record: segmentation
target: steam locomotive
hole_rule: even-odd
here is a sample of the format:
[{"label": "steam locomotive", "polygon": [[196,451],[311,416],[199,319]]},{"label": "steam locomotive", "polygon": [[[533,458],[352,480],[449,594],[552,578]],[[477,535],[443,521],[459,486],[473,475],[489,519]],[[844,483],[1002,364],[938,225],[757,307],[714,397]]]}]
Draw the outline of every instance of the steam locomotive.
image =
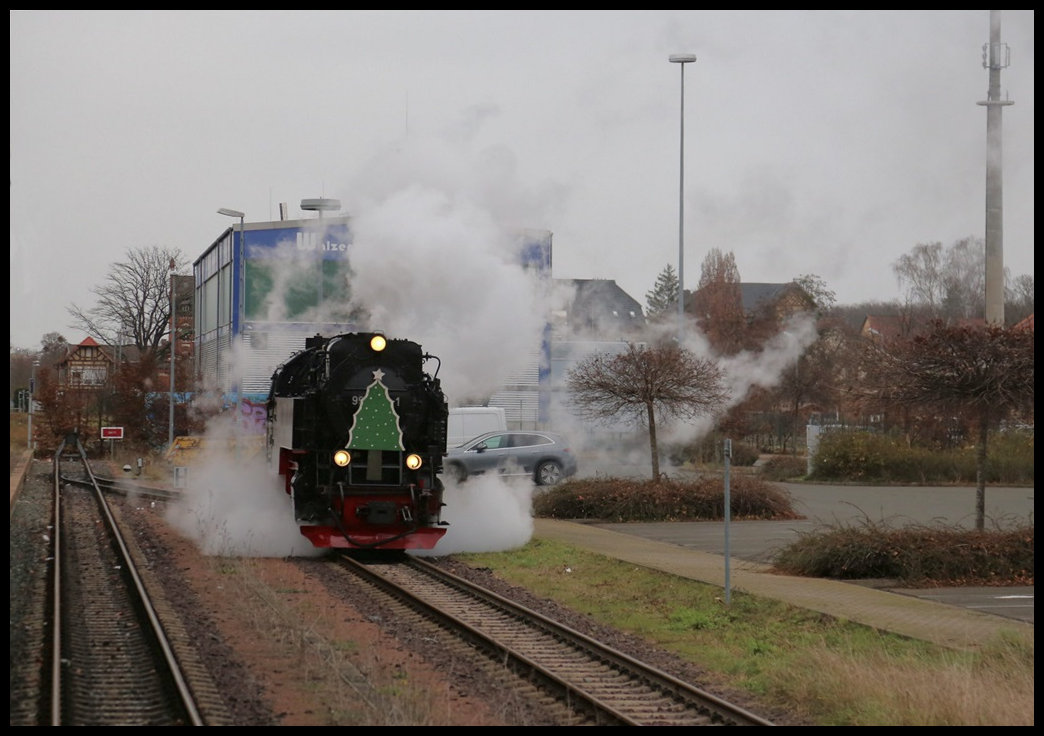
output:
[{"label": "steam locomotive", "polygon": [[[432,549],[447,530],[441,519],[444,489],[440,476],[446,447],[448,406],[437,375],[441,360],[422,351],[420,344],[404,339],[389,339],[377,331],[307,338],[305,348],[274,370],[267,405],[266,456],[271,470],[284,478],[297,526],[315,547],[380,550]],[[423,368],[430,359],[436,361],[435,372],[429,375]]]}]

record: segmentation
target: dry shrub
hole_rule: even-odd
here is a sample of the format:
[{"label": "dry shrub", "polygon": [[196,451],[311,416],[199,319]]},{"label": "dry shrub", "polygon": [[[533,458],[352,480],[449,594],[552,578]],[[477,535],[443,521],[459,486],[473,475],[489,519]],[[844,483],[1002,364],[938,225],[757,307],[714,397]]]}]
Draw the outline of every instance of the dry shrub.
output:
[{"label": "dry shrub", "polygon": [[[641,482],[633,479],[603,478],[569,480],[534,498],[534,514],[539,517],[569,519],[589,519],[607,522],[717,520],[724,518],[724,483],[721,477],[707,476],[690,481],[681,482],[665,478]],[[737,475],[729,480],[730,516],[737,519],[791,519],[802,518],[793,510],[791,495],[784,489],[755,477]]]},{"label": "dry shrub", "polygon": [[790,455],[773,455],[762,464],[759,470],[760,475],[767,481],[784,481],[804,477],[807,471],[807,458]]},{"label": "dry shrub", "polygon": [[978,585],[1034,585],[1034,527],[1030,525],[987,531],[941,526],[909,526],[894,528],[864,520],[860,525],[831,527],[803,534],[779,553],[774,560],[777,571],[787,574],[842,579],[891,578],[913,587],[937,585],[959,586]]},{"label": "dry shrub", "polygon": [[[865,519],[857,524],[822,528],[800,534],[797,540],[781,550],[773,560],[778,573],[838,579],[894,579],[909,587],[993,585],[1034,585],[1034,531],[1033,524],[1010,522],[1007,528],[979,531],[947,526],[907,526],[894,528]],[[534,497],[533,512],[536,517],[593,520],[609,523],[720,520],[724,518],[724,478],[708,475],[687,482],[664,478],[654,481],[614,478],[572,479]],[[787,520],[803,518],[792,508],[792,497],[786,489],[755,476],[737,475],[730,477],[730,516],[735,519]]]}]

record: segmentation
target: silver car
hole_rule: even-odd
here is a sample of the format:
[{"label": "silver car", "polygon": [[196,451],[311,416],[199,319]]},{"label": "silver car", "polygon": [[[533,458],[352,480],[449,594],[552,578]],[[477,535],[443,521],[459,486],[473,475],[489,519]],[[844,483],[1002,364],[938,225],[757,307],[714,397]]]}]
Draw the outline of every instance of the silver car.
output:
[{"label": "silver car", "polygon": [[560,434],[539,430],[510,430],[485,433],[449,449],[444,463],[445,473],[460,483],[471,476],[489,472],[505,476],[529,476],[537,485],[550,486],[578,472],[576,457],[571,451],[568,443]]}]

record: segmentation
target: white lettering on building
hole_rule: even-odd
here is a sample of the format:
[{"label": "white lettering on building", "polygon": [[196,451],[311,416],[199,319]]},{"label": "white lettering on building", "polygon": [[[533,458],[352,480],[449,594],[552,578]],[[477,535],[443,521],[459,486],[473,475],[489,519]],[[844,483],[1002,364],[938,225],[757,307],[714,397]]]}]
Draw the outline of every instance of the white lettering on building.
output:
[{"label": "white lettering on building", "polygon": [[335,242],[328,239],[320,242],[319,233],[299,232],[296,235],[296,249],[300,251],[346,252],[349,244]]}]

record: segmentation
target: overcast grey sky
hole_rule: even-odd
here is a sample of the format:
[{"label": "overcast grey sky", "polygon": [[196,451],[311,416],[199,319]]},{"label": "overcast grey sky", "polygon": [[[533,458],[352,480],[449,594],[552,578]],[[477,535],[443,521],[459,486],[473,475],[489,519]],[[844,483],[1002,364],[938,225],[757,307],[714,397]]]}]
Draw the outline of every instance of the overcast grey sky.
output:
[{"label": "overcast grey sky", "polygon": [[[249,222],[277,219],[280,201],[297,217],[301,198],[336,197],[352,216],[377,211],[409,190],[444,212],[482,212],[504,226],[552,230],[554,278],[612,278],[642,304],[663,267],[678,264],[680,68],[668,55],[693,52],[699,60],[685,67],[685,285],[693,287],[708,249],[734,253],[742,280],[778,282],[809,273],[820,276],[842,304],[900,298],[891,263],[918,243],[985,237],[985,161],[987,73],[980,54],[989,37],[989,10],[941,11],[11,11],[11,345],[36,349],[43,334],[56,331],[77,343],[85,336],[69,327],[68,305],[89,306],[109,267],[131,249],[156,245],[179,248],[191,262],[233,221],[216,213],[219,206],[243,210]],[[1016,104],[1004,108],[1004,263],[1013,276],[1033,273],[1034,11],[1013,9],[1002,14],[1002,40],[1011,46],[1011,65],[1001,75],[1003,91]],[[427,242],[423,211],[413,218],[401,216],[418,248],[443,247],[447,266],[462,257],[440,239]]]}]

